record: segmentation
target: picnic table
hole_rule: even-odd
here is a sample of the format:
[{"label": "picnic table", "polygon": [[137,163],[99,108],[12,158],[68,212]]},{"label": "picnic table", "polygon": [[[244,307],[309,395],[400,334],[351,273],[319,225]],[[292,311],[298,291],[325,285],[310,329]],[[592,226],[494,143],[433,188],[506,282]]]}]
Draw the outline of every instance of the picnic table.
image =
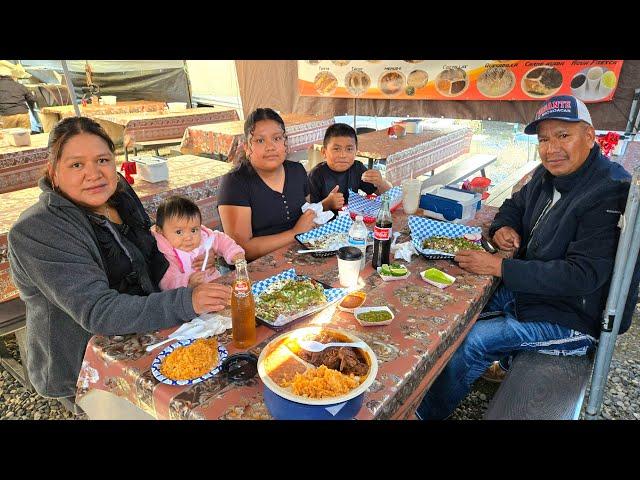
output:
[{"label": "picnic table", "polygon": [[[377,378],[365,394],[363,405],[356,418],[361,420],[376,419],[414,419],[414,412],[423,395],[463,340],[497,285],[498,280],[494,277],[466,273],[449,260],[429,260],[415,256],[407,266],[411,273],[410,278],[385,283],[371,266],[372,251],[368,251],[366,268],[360,274],[367,296],[366,305],[388,305],[395,314],[395,320],[388,326],[362,327],[351,314],[339,311],[334,305],[289,325],[284,331],[311,325],[324,324],[350,331],[367,343],[376,354],[379,365]],[[79,380],[76,401],[91,418],[226,419],[271,419],[263,400],[262,383],[258,376],[240,383],[229,383],[224,376],[218,375],[193,386],[171,386],[158,382],[150,371],[151,364],[162,348],[146,353],[145,347],[165,338],[173,329],[121,336],[94,336],[88,343]],[[334,287],[339,286],[336,257],[317,258],[306,254],[296,254],[301,245],[293,243],[249,263],[251,281],[258,281],[293,267],[297,273],[309,276]],[[441,290],[424,282],[417,273],[433,266],[455,276],[457,280],[451,287]],[[257,356],[268,342],[280,333],[260,324],[257,329],[257,344],[248,350]],[[498,209],[484,206],[469,224],[479,226],[486,230]],[[399,243],[408,239],[407,216],[400,208],[393,213],[394,228],[402,232]],[[226,347],[230,355],[239,351],[232,344],[231,330],[217,336],[218,342]],[[219,278],[220,283],[231,284],[234,278],[232,273]],[[220,313],[230,317],[229,310]]]},{"label": "picnic table", "polygon": [[380,130],[358,135],[358,156],[379,160],[386,159],[386,169],[385,178],[394,185],[400,185],[403,180],[412,177],[416,177],[452,161],[461,155],[469,152],[472,136],[472,130],[466,127],[458,126],[449,126],[445,127],[427,127],[419,134],[408,134],[400,138],[393,138],[388,135],[387,130]]},{"label": "picnic table", "polygon": [[39,177],[41,176],[48,157],[48,134],[36,134],[30,136],[30,146],[16,146],[4,145],[0,146],[0,193],[3,193],[35,186]]},{"label": "picnic table", "polygon": [[93,118],[104,127],[109,135],[116,144],[122,144],[126,147],[131,147],[137,142],[147,142],[156,140],[177,139],[182,138],[185,130],[189,126],[213,123],[217,122],[238,120],[237,110],[220,107],[204,107],[202,108],[190,108],[183,111],[172,112],[168,111],[125,113],[106,115],[97,115]]},{"label": "picnic table", "polygon": [[[127,113],[162,111],[166,106],[166,102],[143,100],[135,100],[133,101],[119,101],[112,105],[89,104],[84,107],[82,104],[78,105],[81,115],[88,117],[94,117],[97,115],[103,115]],[[52,106],[41,108],[39,112],[39,116],[45,133],[50,132],[57,122],[64,118],[75,116],[75,110],[73,105],[63,105],[59,106]]]},{"label": "picnic table", "polygon": [[[212,154],[222,156],[232,163],[244,147],[244,122],[240,121],[229,121],[188,127],[185,131],[180,146],[180,151],[185,154]],[[299,114],[281,114],[285,123],[287,135],[287,142],[290,153],[304,151],[318,142],[322,142],[326,129],[335,122],[333,117]]]}]

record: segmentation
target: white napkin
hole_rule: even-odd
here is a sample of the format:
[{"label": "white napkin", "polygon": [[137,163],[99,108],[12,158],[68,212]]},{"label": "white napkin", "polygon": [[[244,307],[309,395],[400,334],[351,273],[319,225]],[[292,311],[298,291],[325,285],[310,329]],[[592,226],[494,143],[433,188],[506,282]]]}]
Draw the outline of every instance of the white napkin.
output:
[{"label": "white napkin", "polygon": [[301,208],[303,213],[310,209],[314,211],[316,215],[314,219],[314,222],[319,225],[323,225],[324,224],[333,218],[334,214],[332,211],[323,211],[322,203],[315,203],[311,204],[306,202]]},{"label": "white napkin", "polygon": [[183,324],[170,335],[170,337],[175,338],[186,335],[190,338],[202,338],[223,333],[228,329],[232,327],[231,318],[214,313],[205,313],[193,319],[189,322]]},{"label": "white napkin", "polygon": [[410,241],[399,244],[396,244],[394,250],[395,250],[394,259],[403,259],[409,263],[413,254],[417,255],[417,252],[411,241]]}]

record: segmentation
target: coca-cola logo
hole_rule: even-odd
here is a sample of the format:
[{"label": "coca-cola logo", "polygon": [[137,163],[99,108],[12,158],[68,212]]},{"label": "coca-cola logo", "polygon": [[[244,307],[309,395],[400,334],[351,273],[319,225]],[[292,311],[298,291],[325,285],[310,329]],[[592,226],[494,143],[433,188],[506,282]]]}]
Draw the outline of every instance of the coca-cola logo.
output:
[{"label": "coca-cola logo", "polygon": [[234,290],[237,292],[241,293],[245,293],[249,290],[249,286],[247,282],[241,281],[235,283]]},{"label": "coca-cola logo", "polygon": [[376,226],[374,228],[374,239],[381,240],[388,240],[391,238],[392,232],[392,228],[383,228]]}]

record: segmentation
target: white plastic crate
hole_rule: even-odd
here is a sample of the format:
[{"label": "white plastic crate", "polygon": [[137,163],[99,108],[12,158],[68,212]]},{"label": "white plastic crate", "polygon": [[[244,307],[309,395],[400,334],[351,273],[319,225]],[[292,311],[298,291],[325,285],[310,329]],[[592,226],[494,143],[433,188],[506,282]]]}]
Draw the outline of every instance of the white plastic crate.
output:
[{"label": "white plastic crate", "polygon": [[144,180],[153,183],[168,180],[168,167],[165,158],[153,156],[137,156],[132,159],[137,165],[137,175]]}]

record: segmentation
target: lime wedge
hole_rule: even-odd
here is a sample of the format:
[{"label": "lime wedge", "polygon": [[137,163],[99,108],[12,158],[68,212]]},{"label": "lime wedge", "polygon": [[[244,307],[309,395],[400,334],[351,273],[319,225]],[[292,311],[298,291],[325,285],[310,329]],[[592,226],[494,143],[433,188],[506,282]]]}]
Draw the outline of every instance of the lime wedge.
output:
[{"label": "lime wedge", "polygon": [[421,273],[425,279],[433,281],[438,283],[447,285],[451,285],[453,282],[445,273],[435,268],[431,268]]},{"label": "lime wedge", "polygon": [[407,274],[408,270],[404,266],[400,266],[396,267],[397,266],[393,266],[389,268],[392,276],[403,276]]}]

